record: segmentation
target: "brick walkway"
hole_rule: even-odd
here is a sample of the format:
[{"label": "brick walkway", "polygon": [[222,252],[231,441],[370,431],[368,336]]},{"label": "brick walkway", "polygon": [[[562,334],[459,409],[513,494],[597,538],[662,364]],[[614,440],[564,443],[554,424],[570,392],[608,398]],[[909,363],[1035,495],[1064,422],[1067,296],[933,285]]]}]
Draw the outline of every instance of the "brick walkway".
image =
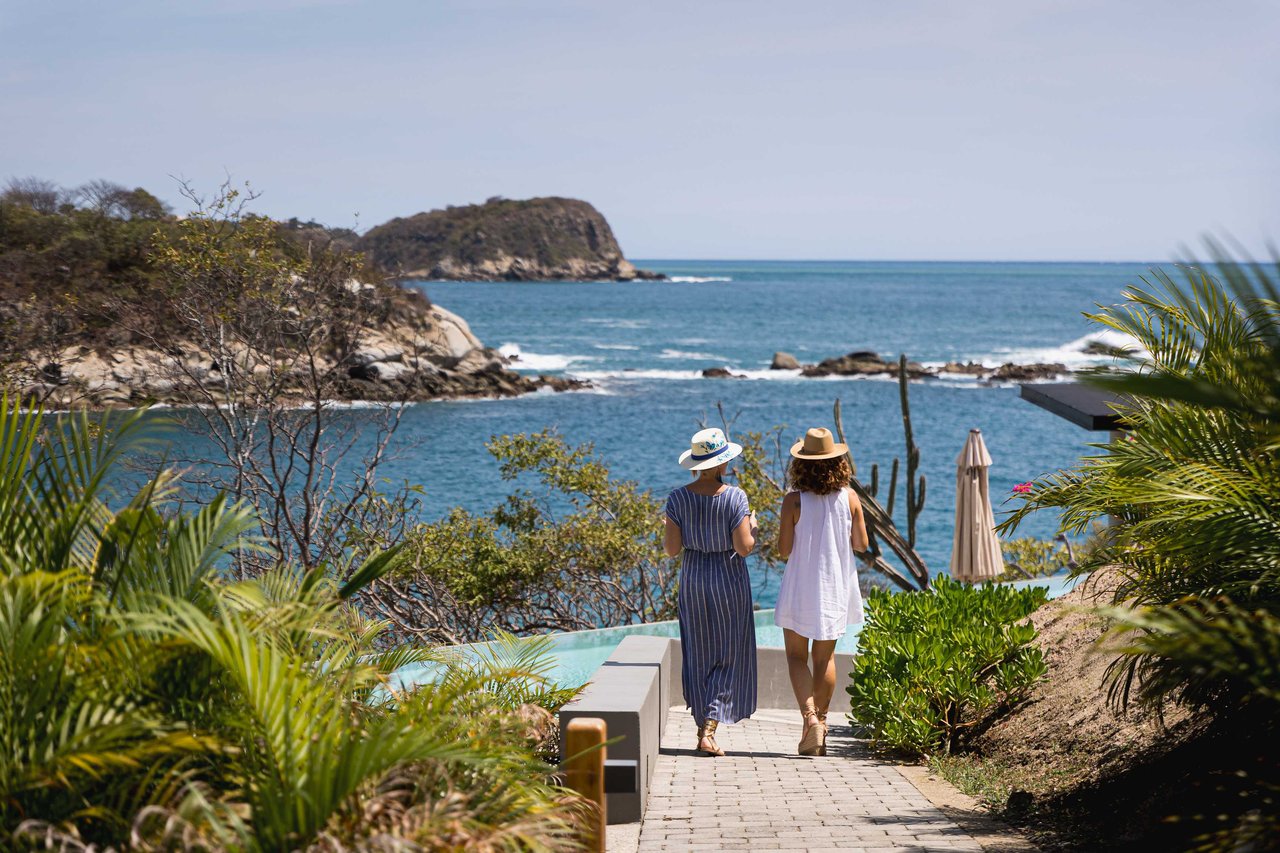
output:
[{"label": "brick walkway", "polygon": [[798,712],[762,711],[742,724],[721,727],[716,737],[727,756],[714,759],[695,755],[695,729],[685,709],[671,709],[663,750],[654,771],[648,809],[639,830],[638,851],[760,850],[821,851],[982,851],[982,847],[934,806],[892,766],[878,761],[850,736],[850,729],[833,713],[827,758],[807,758],[794,754],[801,726]]}]

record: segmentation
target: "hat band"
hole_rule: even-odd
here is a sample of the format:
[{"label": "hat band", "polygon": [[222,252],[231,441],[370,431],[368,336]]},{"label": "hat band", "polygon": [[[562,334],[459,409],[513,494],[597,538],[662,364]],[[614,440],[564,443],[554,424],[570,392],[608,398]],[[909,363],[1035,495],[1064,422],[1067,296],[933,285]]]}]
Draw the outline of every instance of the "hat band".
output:
[{"label": "hat band", "polygon": [[690,458],[695,461],[700,462],[710,459],[722,454],[728,449],[728,445],[727,445],[712,452],[701,454],[691,454]]}]

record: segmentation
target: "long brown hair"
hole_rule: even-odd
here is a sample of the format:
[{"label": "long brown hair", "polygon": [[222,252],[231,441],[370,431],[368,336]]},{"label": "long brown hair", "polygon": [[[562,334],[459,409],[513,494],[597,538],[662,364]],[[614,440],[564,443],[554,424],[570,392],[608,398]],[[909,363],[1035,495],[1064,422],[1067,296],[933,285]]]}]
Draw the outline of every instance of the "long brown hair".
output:
[{"label": "long brown hair", "polygon": [[845,455],[836,457],[816,460],[793,457],[790,464],[789,477],[791,487],[796,490],[821,495],[833,494],[849,484],[852,478],[852,471]]}]

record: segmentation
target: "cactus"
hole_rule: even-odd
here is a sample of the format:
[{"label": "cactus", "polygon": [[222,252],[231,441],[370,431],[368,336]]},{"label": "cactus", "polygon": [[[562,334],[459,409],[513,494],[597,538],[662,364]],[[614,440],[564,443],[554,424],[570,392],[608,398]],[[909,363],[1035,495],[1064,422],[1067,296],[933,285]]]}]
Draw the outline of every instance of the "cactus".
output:
[{"label": "cactus", "polygon": [[[926,493],[926,478],[922,474],[917,477],[920,451],[914,440],[908,396],[907,357],[904,353],[899,360],[900,401],[906,446],[905,502],[907,527],[907,537],[903,537],[893,518],[900,462],[896,456],[892,461],[886,504],[879,503],[879,465],[872,464],[869,488],[858,481],[851,451],[848,458],[855,476],[851,485],[862,502],[867,525],[869,546],[863,558],[892,581],[907,590],[929,588],[929,572],[923,560],[915,550],[917,522],[924,505]],[[901,561],[906,569],[906,575],[884,559],[880,545],[881,538]],[[834,417],[839,440],[845,442],[840,403],[838,398],[834,405]]]},{"label": "cactus", "polygon": [[[926,483],[925,475],[920,475],[917,482],[916,475],[920,458],[920,451],[914,440],[909,403],[907,369],[907,358],[905,354],[900,354],[898,375],[900,388],[900,402],[905,438],[907,463],[906,478],[906,502],[908,537],[908,544],[914,549],[916,542],[917,520],[924,506]],[[892,497],[888,510],[892,516]],[[895,474],[897,461],[895,457]]]}]

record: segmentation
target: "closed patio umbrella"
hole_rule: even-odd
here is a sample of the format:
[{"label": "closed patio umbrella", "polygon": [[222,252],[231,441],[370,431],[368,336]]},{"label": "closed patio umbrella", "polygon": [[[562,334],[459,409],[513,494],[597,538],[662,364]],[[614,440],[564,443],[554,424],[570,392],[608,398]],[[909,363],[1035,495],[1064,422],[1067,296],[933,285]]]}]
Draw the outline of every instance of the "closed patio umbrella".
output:
[{"label": "closed patio umbrella", "polygon": [[988,470],[992,462],[979,429],[971,429],[963,449],[957,459],[957,477],[955,529],[950,567],[950,573],[955,579],[975,583],[993,579],[1003,572],[1004,567],[1000,543],[995,530],[994,515],[989,493]]}]

